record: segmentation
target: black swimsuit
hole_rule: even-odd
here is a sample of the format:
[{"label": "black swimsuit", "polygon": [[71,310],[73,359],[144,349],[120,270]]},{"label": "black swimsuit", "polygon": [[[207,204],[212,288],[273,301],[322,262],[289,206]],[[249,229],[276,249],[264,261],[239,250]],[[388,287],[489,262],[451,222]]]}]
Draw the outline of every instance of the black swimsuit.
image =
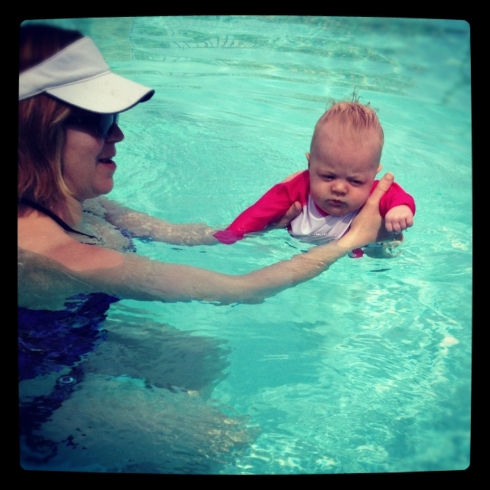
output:
[{"label": "black swimsuit", "polygon": [[20,203],[24,204],[46,215],[52,219],[58,224],[66,231],[70,232],[89,237],[95,239],[100,240],[99,238],[76,230],[72,228],[65,222],[50,210],[39,204],[26,198],[21,198]]},{"label": "black swimsuit", "polygon": [[[119,298],[103,293],[82,294],[69,297],[65,303],[65,309],[56,311],[48,310],[36,310],[22,307],[18,307],[18,367],[19,381],[31,379],[54,372],[66,371],[69,367],[69,372],[59,378],[51,394],[25,398],[20,401],[19,409],[20,423],[20,434],[28,446],[35,448],[46,454],[46,461],[56,453],[56,444],[34,434],[51,416],[70,395],[84,376],[82,361],[107,335],[102,326],[111,304],[117,302]],[[99,238],[73,229],[48,209],[23,197],[20,202],[47,215],[67,231],[98,240]],[[134,245],[130,243],[129,250],[134,251]]]}]

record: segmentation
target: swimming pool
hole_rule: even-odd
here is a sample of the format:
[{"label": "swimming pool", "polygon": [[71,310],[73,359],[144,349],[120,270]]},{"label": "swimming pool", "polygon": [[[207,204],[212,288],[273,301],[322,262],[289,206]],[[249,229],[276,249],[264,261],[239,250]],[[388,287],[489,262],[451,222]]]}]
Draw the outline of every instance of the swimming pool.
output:
[{"label": "swimming pool", "polygon": [[[74,418],[87,448],[83,454],[68,444],[46,463],[32,467],[64,470],[254,474],[351,473],[464,469],[469,465],[470,417],[472,258],[470,65],[468,24],[459,21],[294,17],[240,17],[224,16],[62,20],[57,25],[79,28],[93,38],[113,70],[157,90],[152,100],[122,115],[120,121],[127,140],[118,146],[116,187],[110,196],[130,206],[174,222],[204,222],[217,227],[225,225],[274,183],[305,167],[313,126],[331,99],[348,98],[354,90],[377,110],[386,135],[382,163],[415,198],[418,207],[414,227],[407,233],[401,255],[394,260],[342,259],[323,275],[258,304],[221,306],[196,302],[173,304],[122,302],[111,307],[106,329],[113,335],[90,361],[91,371],[52,426]],[[232,245],[188,248],[156,243],[137,243],[139,253],[162,260],[199,266],[230,273],[244,273],[298,253],[306,247],[279,230]],[[108,427],[99,409],[112,410],[125,423]],[[159,367],[165,364],[168,391],[158,386]],[[123,354],[120,361],[122,337],[129,339]],[[126,405],[125,393],[132,393],[132,405]],[[117,376],[108,367],[119,362]],[[53,440],[62,437],[51,427]]]}]

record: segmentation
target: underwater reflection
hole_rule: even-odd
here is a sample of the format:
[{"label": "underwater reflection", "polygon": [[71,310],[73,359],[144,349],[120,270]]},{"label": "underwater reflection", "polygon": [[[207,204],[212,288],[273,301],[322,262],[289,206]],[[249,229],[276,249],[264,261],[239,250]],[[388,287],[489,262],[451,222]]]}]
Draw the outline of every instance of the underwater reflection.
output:
[{"label": "underwater reflection", "polygon": [[20,383],[21,415],[21,464],[26,469],[154,473],[217,473],[221,465],[228,463],[238,451],[246,448],[257,437],[257,430],[246,428],[247,418],[239,416],[229,407],[217,406],[210,398],[213,387],[226,376],[227,350],[222,341],[181,331],[144,317],[143,313],[119,304],[104,325],[107,330],[107,338],[77,366]]}]

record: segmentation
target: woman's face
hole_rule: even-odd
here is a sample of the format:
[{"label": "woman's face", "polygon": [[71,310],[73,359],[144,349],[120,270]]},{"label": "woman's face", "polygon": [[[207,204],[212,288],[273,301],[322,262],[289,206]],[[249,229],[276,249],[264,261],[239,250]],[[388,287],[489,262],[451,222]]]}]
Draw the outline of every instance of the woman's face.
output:
[{"label": "woman's face", "polygon": [[79,202],[108,193],[112,190],[114,184],[113,177],[116,169],[116,165],[113,159],[116,154],[115,144],[123,140],[124,135],[117,124],[113,125],[105,138],[98,134],[95,128],[73,125],[68,125],[65,130],[65,142],[62,160],[62,173],[65,183],[74,196]]}]

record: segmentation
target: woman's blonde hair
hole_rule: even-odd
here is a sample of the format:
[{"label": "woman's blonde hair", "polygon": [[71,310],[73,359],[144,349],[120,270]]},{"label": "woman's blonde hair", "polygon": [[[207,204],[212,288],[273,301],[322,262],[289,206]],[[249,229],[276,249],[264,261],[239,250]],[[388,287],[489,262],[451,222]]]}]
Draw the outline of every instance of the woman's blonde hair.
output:
[{"label": "woman's blonde hair", "polygon": [[[40,204],[46,205],[64,198],[69,193],[62,176],[62,153],[65,140],[64,122],[70,115],[72,110],[70,106],[46,94],[40,94],[19,102],[18,141],[18,199],[26,197]],[[20,33],[20,72],[27,70],[45,60],[83,36],[79,31],[68,30],[44,25],[32,24],[21,28]]]}]

